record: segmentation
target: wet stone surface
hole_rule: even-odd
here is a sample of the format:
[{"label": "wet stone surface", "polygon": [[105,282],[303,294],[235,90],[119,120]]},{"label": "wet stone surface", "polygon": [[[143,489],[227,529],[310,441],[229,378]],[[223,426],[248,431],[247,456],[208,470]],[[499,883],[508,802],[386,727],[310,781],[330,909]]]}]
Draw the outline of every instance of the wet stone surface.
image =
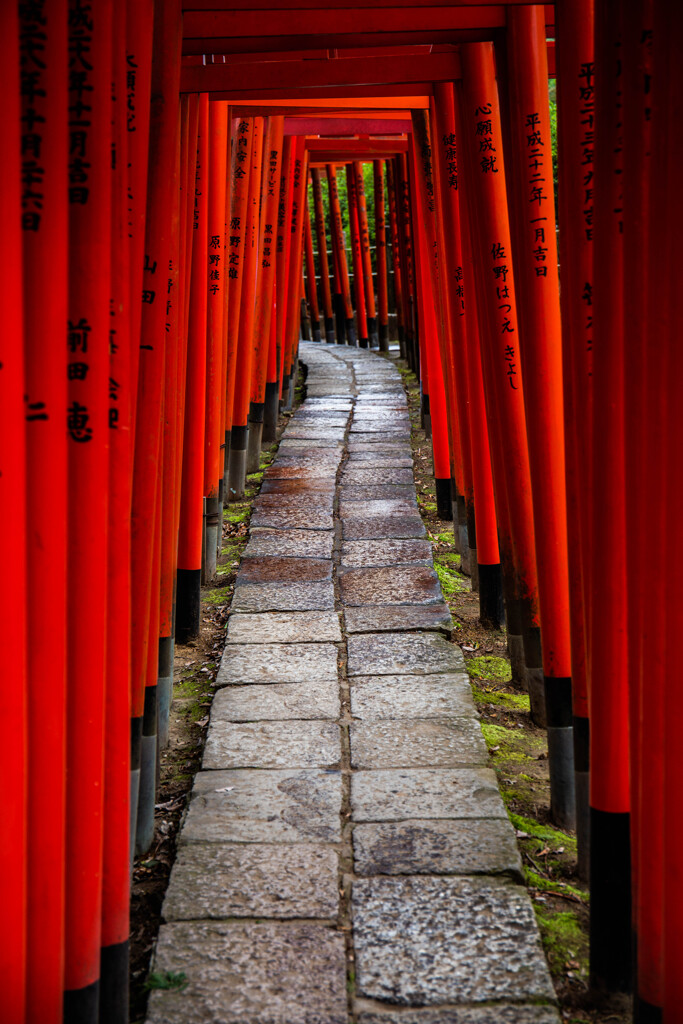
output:
[{"label": "wet stone surface", "polygon": [[443,598],[438,578],[432,567],[398,567],[394,566],[363,569],[349,568],[340,575],[340,584],[342,601],[345,605],[354,606],[363,605],[442,604]]},{"label": "wet stone surface", "polygon": [[342,536],[344,540],[361,540],[399,538],[420,538],[425,536],[426,531],[420,516],[416,514],[409,516],[398,517],[390,516],[377,516],[367,519],[345,519],[342,523]]},{"label": "wet stone surface", "polygon": [[268,643],[270,644],[228,645],[223,654],[216,682],[217,686],[232,684],[305,681],[312,677],[337,679],[338,651],[333,644],[290,643],[284,644]]},{"label": "wet stone surface", "polygon": [[382,540],[364,540],[343,542],[341,552],[341,567],[397,566],[404,564],[417,563],[432,564],[432,547],[429,541],[417,539],[386,539]]},{"label": "wet stone surface", "polygon": [[267,720],[282,721],[288,719],[337,719],[340,715],[339,689],[337,680],[316,679],[300,683],[273,683],[265,685],[253,684],[246,686],[230,686],[220,689],[215,696],[211,710],[211,721],[258,721]]},{"label": "wet stone surface", "polygon": [[351,779],[351,799],[354,821],[399,821],[417,817],[434,818],[471,818],[494,817],[508,820],[499,792],[494,771],[482,768],[474,769],[411,768],[355,772]]},{"label": "wet stone surface", "polygon": [[368,500],[379,500],[399,498],[410,503],[413,510],[417,505],[414,487],[410,485],[388,484],[375,486],[365,485],[356,486],[350,485],[341,487],[340,491],[341,499],[346,502],[364,502]]},{"label": "wet stone surface", "polygon": [[413,633],[402,635],[387,635],[350,637],[348,641],[348,670],[350,675],[385,674],[423,674],[464,670],[464,658],[459,648],[436,635]]},{"label": "wet stone surface", "polygon": [[315,559],[311,558],[299,559],[290,557],[264,556],[255,556],[244,560],[240,568],[239,575],[240,583],[254,583],[277,582],[287,583],[302,582],[315,582],[332,579],[332,560]]},{"label": "wet stone surface", "polygon": [[484,766],[488,761],[488,751],[482,735],[479,721],[473,717],[461,718],[418,720],[398,720],[368,721],[351,724],[350,737],[352,756],[352,767],[357,768],[373,769],[404,767],[441,767]]},{"label": "wet stone surface", "polygon": [[412,469],[405,467],[392,467],[362,468],[356,464],[344,469],[341,479],[342,486],[350,484],[355,485],[407,484],[413,484],[413,474]]},{"label": "wet stone surface", "polygon": [[183,972],[190,981],[185,989],[156,990],[151,993],[148,1019],[151,1024],[284,1024],[348,1024],[344,940],[341,933],[316,923],[222,921],[218,922],[180,922],[162,926],[155,961],[156,971]]},{"label": "wet stone surface", "polygon": [[526,891],[505,881],[489,878],[398,878],[359,879],[353,883],[353,913],[358,995],[404,1005],[421,1005],[510,999],[554,999],[554,992],[540,945],[534,914]]},{"label": "wet stone surface", "polygon": [[279,643],[302,642],[340,642],[342,638],[338,614],[331,612],[298,612],[280,613],[275,612],[258,614],[237,614],[229,617],[227,643],[262,643],[275,642]]},{"label": "wet stone surface", "polygon": [[356,1018],[359,1024],[560,1024],[560,1015],[552,1006],[492,1003],[488,1005],[472,1006],[391,1010],[382,1008],[367,1000],[357,1000],[355,1006]]},{"label": "wet stone surface", "polygon": [[378,517],[408,517],[416,514],[416,506],[410,499],[399,498],[354,500],[349,500],[342,490],[339,508],[339,514],[342,519],[359,518],[366,520]]},{"label": "wet stone surface", "polygon": [[477,717],[476,711],[468,678],[465,672],[450,673],[416,676],[405,675],[381,676],[353,676],[350,682],[351,712],[354,718],[366,721],[400,718],[418,719],[452,717]]},{"label": "wet stone surface", "polygon": [[267,721],[236,723],[217,720],[211,722],[204,751],[203,770],[218,770],[236,768],[259,768],[263,769],[329,767],[338,766],[341,756],[339,727],[336,723],[313,721]]},{"label": "wet stone surface", "polygon": [[249,541],[242,557],[276,556],[282,558],[332,558],[334,540],[333,531],[289,530],[262,529],[251,529]]},{"label": "wet stone surface", "polygon": [[433,605],[373,605],[350,607],[345,608],[345,627],[348,634],[369,633],[382,631],[393,632],[408,630],[424,630],[439,631],[449,635],[453,627],[453,622],[448,606],[441,602]]},{"label": "wet stone surface", "polygon": [[252,769],[232,771],[202,771],[196,777],[191,801],[185,824],[180,835],[180,842],[234,842],[293,843],[314,841],[328,843],[340,842],[341,836],[340,818],[342,802],[341,776],[338,771],[302,770],[261,771]]},{"label": "wet stone surface", "polygon": [[253,513],[251,523],[254,528],[265,527],[287,530],[297,529],[320,530],[331,530],[334,524],[331,512],[324,509],[317,509],[312,506],[303,508],[259,507]]},{"label": "wet stone surface", "polygon": [[253,612],[311,610],[330,610],[335,608],[334,590],[332,582],[322,582],[318,583],[304,583],[238,584],[235,588],[231,610],[233,612]]},{"label": "wet stone surface", "polygon": [[276,479],[263,480],[261,486],[260,497],[269,494],[287,494],[314,495],[320,493],[334,495],[335,491],[335,480],[317,479],[304,480],[298,479]]},{"label": "wet stone surface", "polygon": [[353,832],[354,864],[358,875],[441,874],[509,874],[518,881],[523,881],[521,860],[514,834],[508,821],[500,819],[482,819],[430,821],[417,819],[393,823],[356,825]]},{"label": "wet stone surface", "polygon": [[173,869],[164,907],[164,915],[167,922],[180,920],[217,919],[232,917],[309,918],[334,918],[338,912],[339,897],[337,889],[338,856],[331,848],[318,845],[298,844],[291,847],[257,844],[232,844],[198,843],[181,847]]}]

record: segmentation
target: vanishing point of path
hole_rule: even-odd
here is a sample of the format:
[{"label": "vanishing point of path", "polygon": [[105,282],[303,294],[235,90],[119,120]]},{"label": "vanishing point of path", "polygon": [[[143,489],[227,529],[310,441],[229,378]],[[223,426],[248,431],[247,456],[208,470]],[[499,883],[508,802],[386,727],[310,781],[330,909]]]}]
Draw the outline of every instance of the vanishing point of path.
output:
[{"label": "vanishing point of path", "polygon": [[304,344],[300,355],[308,367],[307,399],[291,420],[256,502],[249,541],[238,575],[201,772],[197,774],[164,907],[154,970],[186,975],[186,987],[151,992],[149,1024],[531,1024],[559,1024],[552,988],[511,827],[490,768],[460,649],[446,640],[451,624],[415,500],[406,400],[398,373],[390,361],[364,350]]}]

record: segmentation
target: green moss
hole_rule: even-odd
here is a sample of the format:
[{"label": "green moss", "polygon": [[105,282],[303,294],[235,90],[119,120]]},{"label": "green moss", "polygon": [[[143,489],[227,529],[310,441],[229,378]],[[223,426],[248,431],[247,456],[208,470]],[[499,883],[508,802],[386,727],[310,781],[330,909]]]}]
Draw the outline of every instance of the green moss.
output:
[{"label": "green moss", "polygon": [[569,965],[578,963],[579,968],[573,968],[585,976],[588,974],[588,941],[576,916],[570,912],[553,912],[535,903],[534,907],[545,951],[552,971],[556,974],[564,974]]},{"label": "green moss", "polygon": [[482,723],[482,732],[488,747],[498,758],[503,759],[507,762],[522,762],[534,760],[532,756],[524,748],[527,738],[516,730],[486,723]]},{"label": "green moss", "polygon": [[510,663],[506,659],[499,657],[486,655],[473,658],[467,660],[466,665],[467,669],[470,674],[479,678],[501,682],[509,682],[512,676]]},{"label": "green moss", "polygon": [[229,598],[230,587],[225,587],[212,590],[205,593],[202,597],[202,601],[208,604],[215,604],[219,605],[227,602]]},{"label": "green moss", "polygon": [[458,573],[442,565],[435,561],[435,569],[439,579],[443,593],[447,597],[457,593],[466,592],[468,588]]},{"label": "green moss", "polygon": [[[524,870],[527,887],[544,892],[564,894],[568,894],[573,896],[583,903],[588,903],[587,895],[584,891],[567,883],[561,883],[545,877],[534,870],[526,867]],[[546,867],[551,868],[550,863]]]},{"label": "green moss", "polygon": [[170,989],[183,990],[189,983],[187,978],[184,972],[178,972],[165,971],[161,972],[151,972],[144,986],[149,990],[154,989]]},{"label": "green moss", "polygon": [[541,824],[535,820],[510,812],[509,815],[511,822],[517,831],[540,841],[552,850],[564,847],[566,853],[576,853],[576,838],[550,826]]},{"label": "green moss", "polygon": [[531,709],[528,694],[518,694],[487,687],[479,687],[475,681],[471,681],[472,692],[476,704],[497,707],[512,712],[528,713]]},{"label": "green moss", "polygon": [[264,470],[260,470],[250,474],[248,474],[246,478],[250,485],[254,486],[258,484],[262,481],[264,474]]}]

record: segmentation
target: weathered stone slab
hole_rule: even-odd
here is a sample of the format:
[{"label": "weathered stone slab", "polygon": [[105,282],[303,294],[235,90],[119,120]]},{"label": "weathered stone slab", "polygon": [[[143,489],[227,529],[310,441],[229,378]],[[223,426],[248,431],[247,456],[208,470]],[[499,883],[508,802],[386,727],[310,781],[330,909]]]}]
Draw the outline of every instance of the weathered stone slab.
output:
[{"label": "weathered stone slab", "polygon": [[384,418],[380,419],[376,418],[354,416],[351,428],[351,432],[355,435],[360,433],[389,434],[393,436],[410,434],[410,421],[408,417]]},{"label": "weathered stone slab", "polygon": [[251,721],[297,719],[337,719],[340,714],[339,688],[336,679],[322,680],[318,678],[301,683],[273,683],[265,685],[230,686],[220,689],[216,694],[211,707],[211,721],[215,722],[222,719],[228,721]]},{"label": "weathered stone slab", "polygon": [[308,438],[301,438],[289,437],[286,433],[280,442],[279,449],[280,453],[293,449],[300,449],[309,450],[312,448],[317,450],[334,451],[343,448],[343,441],[337,441],[326,439],[321,440]]},{"label": "weathered stone slab", "polygon": [[410,429],[406,426],[397,427],[395,430],[385,430],[370,431],[363,427],[351,425],[351,435],[355,437],[371,437],[379,441],[384,441],[402,439],[404,440],[410,437]]},{"label": "weathered stone slab", "polygon": [[432,564],[432,547],[429,541],[416,539],[386,539],[376,540],[347,541],[343,543],[341,551],[341,564],[345,567],[393,566],[414,563]]},{"label": "weathered stone slab", "polygon": [[265,480],[278,479],[296,479],[307,480],[324,478],[325,479],[335,479],[337,470],[333,464],[319,463],[321,464],[298,462],[291,462],[283,460],[279,460],[266,470],[264,476]]},{"label": "weathered stone slab", "polygon": [[415,510],[417,506],[414,484],[387,484],[385,485],[341,485],[341,499],[348,502],[364,502],[368,500],[379,500],[399,498],[410,503],[411,508]]},{"label": "weathered stone slab", "polygon": [[309,720],[267,721],[236,723],[212,719],[208,732],[203,759],[203,769],[208,770],[218,770],[238,768],[258,768],[262,769],[331,767],[340,764],[341,752],[339,725],[330,722]]},{"label": "weathered stone slab", "polygon": [[342,638],[338,614],[333,612],[273,612],[269,613],[231,615],[228,621],[227,643],[243,644],[266,643],[332,642],[341,642]]},{"label": "weathered stone slab", "polygon": [[352,895],[357,994],[401,1005],[482,1002],[494,999],[507,1000],[554,999],[554,992],[541,946],[533,910],[526,890],[507,881],[488,878],[400,878],[361,879],[354,882]]},{"label": "weathered stone slab", "polygon": [[411,456],[411,450],[409,442],[405,439],[401,440],[383,441],[379,441],[372,435],[355,434],[349,437],[347,447],[350,454],[369,453],[375,452],[400,456]]},{"label": "weathered stone slab", "polygon": [[364,721],[369,721],[400,718],[417,719],[452,717],[477,717],[470,684],[465,671],[449,673],[417,676],[411,675],[355,676],[350,679],[351,712],[354,717]]},{"label": "weathered stone slab", "polygon": [[306,918],[334,918],[338,912],[338,856],[333,850],[326,846],[297,844],[287,847],[274,845],[197,843],[181,847],[173,867],[163,907],[163,915],[166,922],[181,920],[218,919],[233,917]]},{"label": "weathered stone slab", "polygon": [[148,1024],[311,1024],[347,1024],[346,960],[343,934],[321,924],[286,922],[213,922],[179,922],[161,926],[155,958],[155,971],[184,972],[190,982],[185,989],[154,990],[149,997]]},{"label": "weathered stone slab", "polygon": [[260,496],[267,494],[275,494],[279,495],[292,494],[310,495],[321,494],[334,494],[336,485],[334,480],[322,478],[317,478],[306,480],[296,478],[292,479],[282,479],[262,480]]},{"label": "weathered stone slab", "polygon": [[437,635],[416,633],[404,635],[370,635],[351,637],[348,641],[348,670],[350,675],[369,675],[426,674],[464,670],[464,660],[460,648]]},{"label": "weathered stone slab", "polygon": [[416,505],[409,499],[400,498],[353,500],[348,500],[342,492],[339,512],[341,518],[361,518],[366,519],[378,517],[402,517],[416,515]]},{"label": "weathered stone slab", "polygon": [[351,484],[355,485],[406,484],[410,485],[414,483],[412,468],[393,467],[363,468],[355,466],[344,469],[341,480],[342,485]]},{"label": "weathered stone slab", "polygon": [[385,467],[397,467],[412,468],[413,464],[413,460],[409,452],[405,454],[393,453],[389,451],[383,451],[375,456],[374,452],[366,451],[351,452],[348,459],[348,464],[349,468],[367,468],[380,466]]},{"label": "weathered stone slab", "polygon": [[275,461],[269,468],[270,471],[279,465],[289,465],[300,464],[306,466],[316,466],[320,465],[329,466],[338,465],[341,460],[342,450],[337,446],[319,450],[296,449],[279,452]]},{"label": "weathered stone slab", "polygon": [[238,577],[240,583],[258,583],[279,582],[283,583],[316,582],[332,578],[332,559],[324,559],[281,557],[275,556],[253,556],[243,561],[240,566]]},{"label": "weathered stone slab", "polygon": [[322,582],[318,583],[299,583],[239,584],[235,587],[231,609],[232,612],[253,612],[307,610],[330,610],[335,608],[334,588],[332,582]]},{"label": "weathered stone slab", "polygon": [[341,841],[340,819],[342,800],[341,773],[329,770],[281,770],[265,771],[263,770],[203,771],[196,775],[187,817],[179,838],[180,843],[204,842],[291,843],[314,841],[333,843]]},{"label": "weathered stone slab", "polygon": [[323,509],[319,511],[312,507],[304,508],[262,508],[255,508],[251,521],[251,528],[266,528],[287,530],[296,529],[321,530],[332,530],[334,525],[332,513]]},{"label": "weathered stone slab", "polygon": [[249,540],[242,557],[277,556],[291,558],[331,558],[334,544],[333,531],[290,530],[257,529],[251,528]]},{"label": "weathered stone slab", "polygon": [[478,720],[472,717],[407,721],[403,718],[353,723],[350,728],[351,744],[351,763],[354,768],[375,769],[409,767],[448,767],[485,766],[488,761],[488,752]]},{"label": "weathered stone slab", "polygon": [[338,650],[332,643],[268,643],[256,644],[228,645],[224,650],[217,676],[216,685],[280,682],[299,682],[314,678],[337,679]]},{"label": "weathered stone slab", "polygon": [[354,821],[399,821],[411,818],[507,818],[494,773],[491,769],[425,769],[411,768],[356,772],[351,777],[351,798]]},{"label": "weathered stone slab", "polygon": [[396,567],[350,568],[340,574],[340,587],[343,604],[351,606],[368,605],[434,604],[444,603],[439,580],[433,568],[425,566],[394,566]]},{"label": "weathered stone slab", "polygon": [[388,1009],[378,1008],[376,1003],[363,999],[355,1001],[356,1018],[359,1024],[562,1024],[557,1010],[550,1006],[493,1003],[476,1007],[472,1006],[408,1009]]},{"label": "weathered stone slab", "polygon": [[254,507],[268,509],[273,508],[285,510],[299,510],[303,511],[312,510],[332,512],[334,502],[334,489],[329,486],[325,492],[315,492],[309,491],[305,492],[285,494],[268,492],[258,495],[254,501]]},{"label": "weathered stone slab", "polygon": [[367,824],[356,825],[353,832],[354,865],[357,875],[440,874],[508,874],[523,883],[522,864],[514,833],[509,823],[501,819],[470,819],[460,821],[448,820],[436,821],[412,820],[395,823]]},{"label": "weathered stone slab", "polygon": [[384,517],[378,516],[365,519],[346,519],[342,521],[342,535],[344,540],[382,539],[393,538],[415,538],[424,537],[426,532],[423,522],[418,514],[410,516],[392,516]]},{"label": "weathered stone slab", "polygon": [[433,605],[371,605],[345,608],[345,628],[348,633],[396,632],[410,630],[419,630],[440,631],[449,635],[453,627],[453,621],[447,605],[441,602]]},{"label": "weathered stone slab", "polygon": [[287,429],[287,436],[291,438],[297,438],[327,440],[339,441],[343,440],[346,427],[346,420],[338,426],[327,426],[314,424],[308,425],[296,425],[292,423]]}]

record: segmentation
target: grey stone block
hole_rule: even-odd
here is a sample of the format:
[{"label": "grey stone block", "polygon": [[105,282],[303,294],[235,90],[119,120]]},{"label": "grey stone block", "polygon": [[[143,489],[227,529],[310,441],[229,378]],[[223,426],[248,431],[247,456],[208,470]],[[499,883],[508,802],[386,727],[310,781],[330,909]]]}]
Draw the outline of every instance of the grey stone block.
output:
[{"label": "grey stone block", "polygon": [[188,814],[179,839],[180,843],[202,842],[283,843],[312,842],[335,843],[341,840],[340,818],[342,797],[341,776],[338,771],[304,770],[281,770],[265,771],[252,769],[231,771],[201,771],[195,778]]},{"label": "grey stone block", "polygon": [[362,468],[355,464],[353,467],[345,468],[342,474],[341,483],[357,485],[404,484],[414,484],[413,470],[408,467],[394,467]]},{"label": "grey stone block", "polygon": [[342,491],[342,497],[340,502],[339,513],[341,518],[367,518],[397,516],[410,516],[416,513],[415,505],[411,500],[402,498],[377,499],[347,500]]},{"label": "grey stone block", "polygon": [[432,564],[432,547],[430,541],[418,539],[386,539],[382,540],[368,540],[346,541],[342,544],[341,555],[341,564],[345,567],[395,566],[404,564],[419,563]]},{"label": "grey stone block", "polygon": [[219,690],[214,698],[211,709],[211,721],[216,722],[221,719],[228,721],[280,721],[288,719],[337,719],[340,715],[339,683],[334,679],[324,680],[316,679],[301,683],[274,683],[263,685],[229,686]]},{"label": "grey stone block", "polygon": [[203,759],[203,770],[218,770],[238,768],[257,768],[264,769],[330,767],[339,765],[341,753],[339,726],[335,723],[310,720],[265,721],[234,723],[219,719],[210,723]]},{"label": "grey stone block", "polygon": [[307,918],[335,918],[338,912],[338,858],[334,850],[324,846],[298,844],[286,847],[281,845],[197,843],[180,847],[173,868],[163,906],[163,916],[166,922],[181,920],[220,919],[234,917]]},{"label": "grey stone block", "polygon": [[549,1006],[493,1003],[476,1007],[472,1006],[411,1009],[385,1009],[370,1001],[358,999],[355,1004],[356,1018],[359,1024],[561,1024],[559,1013],[554,1007]]},{"label": "grey stone block", "polygon": [[321,924],[290,922],[179,922],[161,926],[153,968],[158,971],[184,972],[189,982],[185,989],[155,990],[151,993],[148,1012],[148,1024],[320,1024],[347,1024],[346,964],[343,934]]},{"label": "grey stone block", "polygon": [[286,530],[300,529],[315,530],[332,530],[334,525],[332,513],[323,509],[318,511],[311,507],[307,508],[274,508],[257,508],[252,515],[251,522],[251,528],[266,528]]},{"label": "grey stone block", "polygon": [[332,610],[335,606],[334,588],[332,582],[311,583],[238,584],[234,591],[231,612],[255,612],[303,610]]},{"label": "grey stone block", "polygon": [[340,642],[342,638],[339,622],[339,615],[335,612],[272,612],[256,614],[242,613],[229,616],[227,642],[231,644],[254,643],[328,642]]},{"label": "grey stone block", "polygon": [[353,917],[358,995],[401,1005],[484,1002],[491,999],[524,1001],[556,998],[541,947],[532,905],[525,890],[506,881],[486,877],[468,878],[366,878],[353,882]]},{"label": "grey stone block", "polygon": [[484,768],[447,769],[443,768],[408,768],[356,772],[351,777],[351,799],[354,821],[363,822],[399,821],[411,818],[441,819],[446,818],[507,818],[494,772]]},{"label": "grey stone block", "polygon": [[523,882],[522,864],[514,833],[508,821],[501,819],[479,819],[430,821],[416,819],[396,823],[356,824],[353,833],[354,865],[357,875],[440,874],[511,874],[518,882]]},{"label": "grey stone block", "polygon": [[276,530],[265,528],[257,529],[251,528],[250,537],[242,557],[275,556],[293,558],[332,558],[334,539],[333,531],[317,531],[296,529],[292,530]]},{"label": "grey stone block", "polygon": [[337,469],[334,465],[311,462],[307,463],[303,461],[291,462],[280,459],[265,471],[264,478],[268,480],[275,479],[299,479],[303,480],[322,479],[335,480]]},{"label": "grey stone block", "polygon": [[344,540],[360,540],[398,538],[420,538],[425,536],[426,531],[420,516],[416,514],[411,516],[393,517],[384,517],[378,516],[365,519],[344,519],[342,527],[342,535]]},{"label": "grey stone block", "polygon": [[413,510],[417,507],[414,484],[386,484],[377,486],[369,485],[341,485],[341,497],[344,502],[364,502],[368,500],[380,500],[394,498],[400,498],[410,503]]},{"label": "grey stone block", "polygon": [[351,712],[354,717],[366,721],[403,718],[418,719],[454,717],[477,717],[468,676],[464,671],[429,675],[353,676],[350,680]]},{"label": "grey stone block", "polygon": [[325,491],[300,490],[299,492],[281,493],[266,492],[257,496],[254,500],[254,506],[259,509],[271,509],[303,511],[312,510],[332,512],[334,503],[334,489],[328,484]]},{"label": "grey stone block", "polygon": [[271,582],[284,583],[315,582],[332,579],[332,559],[322,559],[269,556],[254,556],[244,560],[241,564],[238,575],[238,583],[267,583]]},{"label": "grey stone block", "polygon": [[425,566],[408,567],[404,566],[393,567],[349,568],[340,575],[340,586],[342,602],[349,606],[376,605],[429,604],[444,603],[439,580],[433,568]]},{"label": "grey stone block", "polygon": [[[297,495],[334,494],[335,488],[335,481],[330,479],[316,478],[306,480],[296,479],[276,479],[262,480],[259,496],[268,494]],[[311,442],[300,442],[305,445]]]},{"label": "grey stone block", "polygon": [[443,602],[433,605],[374,605],[345,608],[345,628],[348,633],[367,633],[385,631],[389,632],[411,630],[426,630],[439,631],[449,634],[454,626],[448,606]]},{"label": "grey stone block", "polygon": [[488,752],[478,720],[472,717],[436,719],[407,721],[403,719],[359,722],[350,726],[351,759],[353,768],[447,767],[484,766],[488,761]]},{"label": "grey stone block", "polygon": [[350,675],[368,675],[429,674],[443,672],[464,671],[464,660],[460,648],[438,635],[419,633],[401,635],[373,634],[349,637],[348,644],[348,671]]},{"label": "grey stone block", "polygon": [[218,673],[216,685],[276,682],[299,682],[317,678],[337,679],[337,648],[331,644],[292,643],[288,644],[227,645],[224,651]]},{"label": "grey stone block", "polygon": [[397,440],[408,440],[410,437],[410,429],[408,424],[397,426],[394,430],[390,427],[383,427],[382,429],[368,430],[367,425],[359,426],[352,424],[350,435],[355,438],[362,437],[371,437],[378,442]]}]

